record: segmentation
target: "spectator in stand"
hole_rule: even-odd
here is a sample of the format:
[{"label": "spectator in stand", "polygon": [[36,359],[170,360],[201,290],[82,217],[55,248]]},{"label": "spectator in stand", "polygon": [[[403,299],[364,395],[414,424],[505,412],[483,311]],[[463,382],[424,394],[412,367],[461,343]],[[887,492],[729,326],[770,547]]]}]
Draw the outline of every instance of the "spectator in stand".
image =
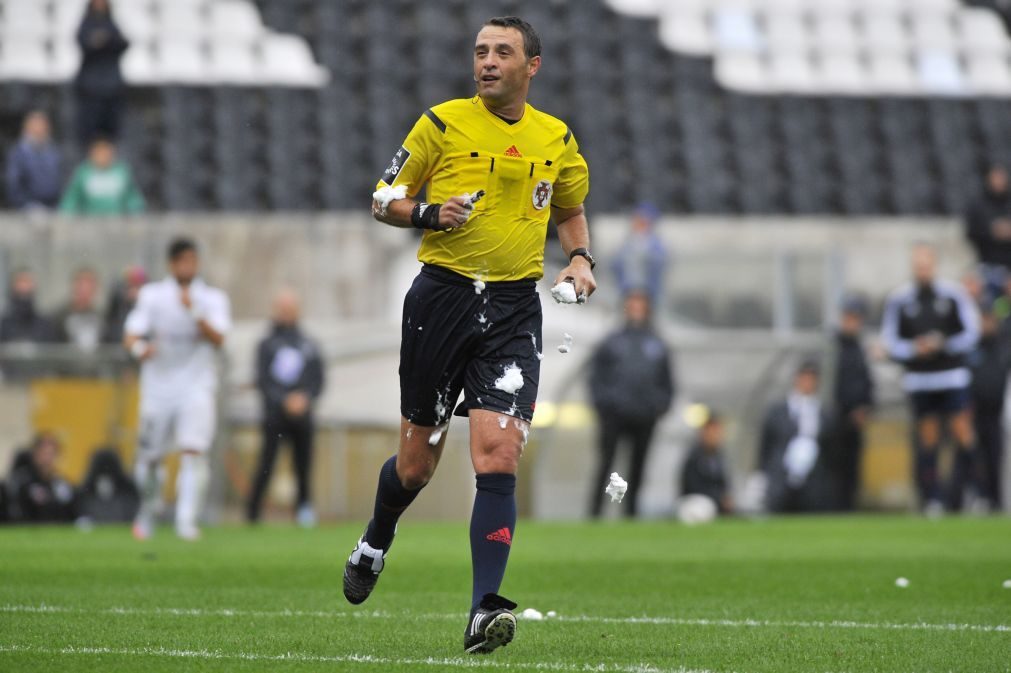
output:
[{"label": "spectator in stand", "polygon": [[657,307],[662,296],[664,277],[668,259],[668,254],[662,241],[654,229],[661,212],[652,204],[645,203],[639,206],[633,215],[631,222],[631,232],[613,258],[613,267],[617,277],[619,290],[624,296],[633,291],[645,291],[652,305]]},{"label": "spectator in stand", "polygon": [[53,433],[42,433],[34,439],[30,452],[30,462],[19,470],[17,475],[12,475],[12,483],[17,484],[17,497],[20,520],[27,523],[72,522],[76,517],[77,509],[76,494],[72,486],[59,476],[56,465],[61,446],[58,439]]},{"label": "spectator in stand", "polygon": [[1003,166],[995,165],[988,171],[982,192],[970,208],[965,221],[967,239],[975,249],[987,289],[994,295],[1000,293],[1011,269],[1011,184],[1007,170]]},{"label": "spectator in stand", "polygon": [[832,474],[833,452],[831,418],[819,396],[820,372],[817,363],[809,361],[802,364],[794,378],[793,388],[787,398],[773,405],[767,412],[761,433],[759,452],[759,469],[765,474],[768,485],[766,505],[772,512],[806,512],[829,511],[836,505],[836,498],[832,488],[836,476]]},{"label": "spectator in stand", "polygon": [[121,279],[114,284],[110,291],[104,322],[103,337],[103,343],[122,343],[123,331],[126,318],[135,305],[141,288],[147,281],[147,274],[143,267],[135,264],[126,269]]},{"label": "spectator in stand", "polygon": [[[969,358],[972,370],[972,381],[971,390],[973,409],[973,417],[979,454],[979,476],[981,501],[973,507],[979,511],[991,509],[1000,510],[1003,502],[1001,484],[1002,457],[1004,446],[1003,418],[1008,377],[1011,370],[1011,349],[1006,334],[1001,333],[999,321],[992,303],[981,305],[981,333],[977,349]],[[955,507],[960,505],[961,493],[953,493]]]},{"label": "spectator in stand", "polygon": [[107,139],[97,139],[91,144],[88,157],[75,171],[60,204],[60,212],[71,215],[100,216],[112,216],[141,213],[145,207],[145,202],[128,165],[117,158],[115,146]]},{"label": "spectator in stand", "polygon": [[[668,411],[675,393],[671,350],[652,327],[649,296],[643,291],[633,291],[624,299],[625,326],[605,338],[593,354],[590,366],[590,392],[600,423],[599,464],[594,484],[606,484],[615,459],[619,443],[625,441],[630,443],[631,457],[628,479],[629,487],[624,499],[625,515],[634,517],[638,513],[637,498],[648,451],[657,421]],[[593,488],[590,510],[592,516],[597,517],[601,514],[604,494],[602,488]]]},{"label": "spectator in stand", "polygon": [[839,481],[840,508],[851,512],[855,507],[859,489],[861,456],[865,442],[865,430],[874,406],[874,384],[862,342],[862,336],[868,308],[865,300],[858,296],[850,296],[843,303],[840,322],[836,337],[835,406],[839,415],[838,434],[838,459],[837,473]]},{"label": "spectator in stand", "polygon": [[263,398],[263,444],[247,514],[250,522],[258,521],[263,497],[271,475],[281,439],[288,439],[291,443],[298,486],[297,521],[302,527],[312,527],[316,521],[310,498],[310,470],[314,430],[313,404],[322,392],[324,383],[324,368],[319,348],[299,327],[300,302],[294,291],[279,292],[274,302],[271,332],[260,342],[257,353],[257,386]]},{"label": "spectator in stand", "polygon": [[724,436],[723,420],[716,414],[711,411],[699,431],[698,437],[682,468],[681,479],[681,495],[705,495],[715,502],[721,514],[733,513],[733,502],[730,491],[723,454]]},{"label": "spectator in stand", "polygon": [[70,302],[54,317],[57,339],[61,343],[72,344],[85,353],[93,353],[100,346],[103,329],[103,318],[96,305],[96,300],[99,289],[99,280],[97,272],[91,268],[85,267],[77,270],[72,277]]},{"label": "spectator in stand", "polygon": [[77,99],[78,139],[82,147],[86,147],[98,137],[118,139],[125,100],[126,85],[121,72],[120,61],[129,45],[113,18],[109,0],[90,0],[77,33],[77,40],[82,52],[82,61],[75,80],[75,91]]},{"label": "spectator in stand", "polygon": [[20,269],[12,273],[8,305],[0,321],[0,343],[43,343],[52,342],[54,338],[54,331],[51,323],[36,310],[35,303],[36,281],[33,273],[26,269]]},{"label": "spectator in stand", "polygon": [[6,177],[7,202],[13,208],[29,210],[36,209],[53,209],[58,205],[62,184],[62,160],[60,150],[52,143],[50,121],[45,112],[37,110],[28,113],[24,119],[21,139],[10,151],[7,158]]}]

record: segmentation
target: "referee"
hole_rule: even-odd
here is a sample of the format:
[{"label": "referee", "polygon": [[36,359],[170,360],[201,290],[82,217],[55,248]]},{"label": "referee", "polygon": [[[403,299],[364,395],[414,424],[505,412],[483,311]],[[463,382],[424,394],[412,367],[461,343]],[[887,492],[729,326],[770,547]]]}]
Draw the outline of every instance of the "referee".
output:
[{"label": "referee", "polygon": [[[515,631],[514,603],[498,595],[514,534],[516,472],[535,405],[539,376],[542,316],[535,282],[543,276],[543,255],[549,219],[556,221],[560,242],[570,261],[556,282],[572,281],[576,295],[591,295],[595,288],[583,203],[588,191],[588,169],[572,133],[563,123],[526,103],[530,82],[542,65],[540,39],[530,24],[517,17],[491,18],[478,33],[473,54],[476,97],[449,101],[424,111],[378,183],[372,209],[377,220],[395,227],[424,229],[418,259],[424,264],[404,301],[400,371],[401,429],[399,451],[381,468],[373,518],[353,551],[344,571],[344,594],[353,605],[365,601],[374,588],[394,538],[397,520],[432,477],[442,453],[450,415],[469,416],[471,457],[476,474],[476,490],[470,529],[473,575],[471,615],[463,639],[468,653],[487,653],[512,641]],[[427,183],[427,201],[417,196]]]},{"label": "referee", "polygon": [[971,374],[967,359],[976,346],[979,336],[979,318],[977,310],[966,292],[958,284],[936,278],[936,252],[929,244],[921,243],[915,246],[912,253],[913,282],[896,289],[888,298],[882,320],[882,339],[892,359],[904,365],[903,387],[909,396],[915,424],[915,474],[924,514],[936,517],[944,512],[941,484],[938,473],[938,459],[945,420],[957,447],[948,497],[953,503],[967,481],[978,489],[979,478],[975,436],[972,419],[970,390]]}]

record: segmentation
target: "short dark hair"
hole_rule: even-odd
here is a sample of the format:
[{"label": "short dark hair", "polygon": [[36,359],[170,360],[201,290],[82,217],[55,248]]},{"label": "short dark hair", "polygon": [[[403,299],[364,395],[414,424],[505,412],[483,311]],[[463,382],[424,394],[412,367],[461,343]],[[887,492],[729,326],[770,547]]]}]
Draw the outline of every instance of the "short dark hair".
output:
[{"label": "short dark hair", "polygon": [[512,16],[505,16],[503,17],[494,17],[488,20],[484,25],[516,29],[522,34],[524,43],[524,51],[525,55],[528,60],[541,55],[541,42],[539,36],[533,27],[527,22],[520,17]]},{"label": "short dark hair", "polygon": [[168,259],[173,262],[186,252],[197,252],[197,244],[190,238],[180,237],[173,240],[168,247]]}]

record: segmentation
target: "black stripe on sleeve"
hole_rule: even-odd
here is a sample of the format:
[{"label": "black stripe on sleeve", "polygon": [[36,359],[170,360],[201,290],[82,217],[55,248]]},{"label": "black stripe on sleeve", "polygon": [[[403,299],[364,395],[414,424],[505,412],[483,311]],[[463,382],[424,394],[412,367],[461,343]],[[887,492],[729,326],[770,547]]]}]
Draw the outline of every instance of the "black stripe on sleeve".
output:
[{"label": "black stripe on sleeve", "polygon": [[495,157],[491,157],[490,168],[490,172],[494,172],[495,162]]},{"label": "black stripe on sleeve", "polygon": [[479,155],[479,153],[475,151],[471,151],[470,156],[473,158],[477,158]]},{"label": "black stripe on sleeve", "polygon": [[572,130],[567,128],[567,131],[563,139],[563,143],[567,145],[572,137]]},{"label": "black stripe on sleeve", "polygon": [[445,123],[430,109],[427,109],[424,113],[440,131],[440,132],[445,133],[447,128]]}]

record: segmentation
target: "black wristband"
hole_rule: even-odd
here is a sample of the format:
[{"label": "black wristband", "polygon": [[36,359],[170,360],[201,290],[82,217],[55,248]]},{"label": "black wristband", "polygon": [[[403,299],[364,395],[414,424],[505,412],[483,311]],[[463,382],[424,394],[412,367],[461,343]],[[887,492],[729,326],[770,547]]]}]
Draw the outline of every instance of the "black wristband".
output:
[{"label": "black wristband", "polygon": [[442,204],[436,203],[432,204],[424,203],[418,203],[413,208],[411,214],[411,222],[413,227],[420,229],[427,229],[437,231],[443,231],[447,229],[439,225],[439,215]]}]

